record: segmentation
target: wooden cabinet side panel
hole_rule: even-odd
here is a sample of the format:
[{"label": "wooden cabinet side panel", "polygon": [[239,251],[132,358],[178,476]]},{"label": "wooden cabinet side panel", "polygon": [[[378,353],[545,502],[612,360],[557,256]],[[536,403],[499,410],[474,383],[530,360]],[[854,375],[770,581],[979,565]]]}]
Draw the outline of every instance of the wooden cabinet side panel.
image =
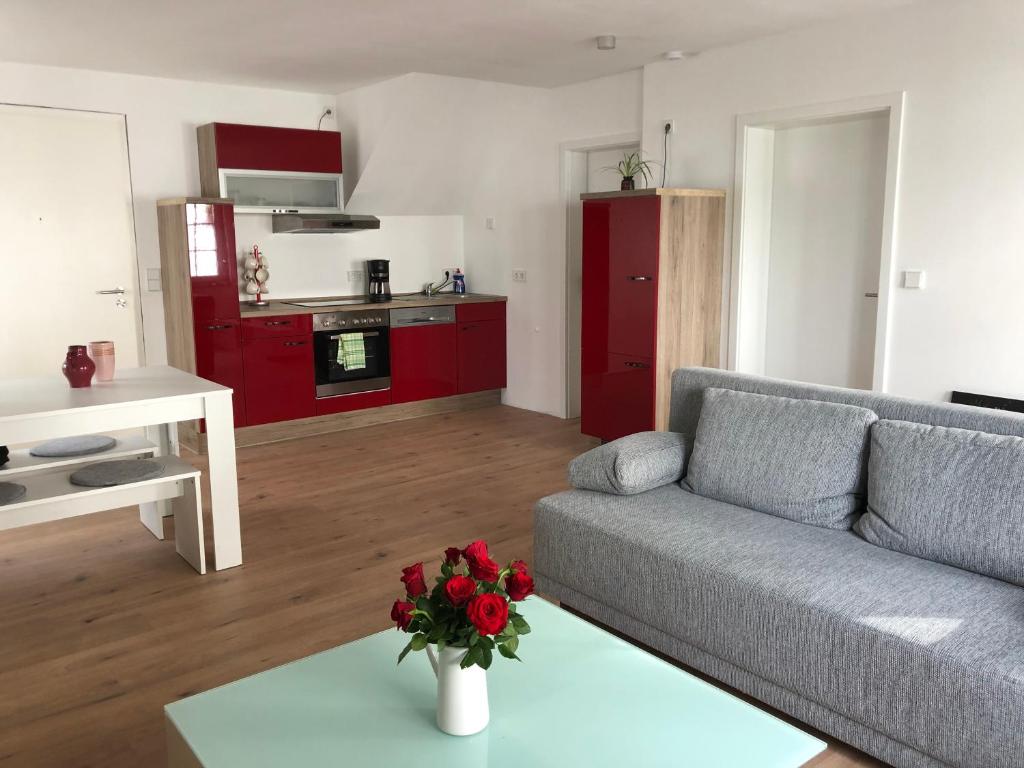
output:
[{"label": "wooden cabinet side panel", "polygon": [[687,366],[720,366],[721,303],[725,213],[725,197],[701,197],[662,197],[661,258],[659,263],[658,334],[655,382],[656,389],[655,430],[668,429],[672,371]]},{"label": "wooden cabinet side panel", "polygon": [[221,193],[217,159],[215,124],[211,123],[197,127],[197,136],[201,192],[204,197],[220,197]]},{"label": "wooden cabinet side panel", "polygon": [[196,373],[191,285],[185,208],[184,204],[158,205],[158,230],[161,259],[161,279],[168,364],[189,373]]}]

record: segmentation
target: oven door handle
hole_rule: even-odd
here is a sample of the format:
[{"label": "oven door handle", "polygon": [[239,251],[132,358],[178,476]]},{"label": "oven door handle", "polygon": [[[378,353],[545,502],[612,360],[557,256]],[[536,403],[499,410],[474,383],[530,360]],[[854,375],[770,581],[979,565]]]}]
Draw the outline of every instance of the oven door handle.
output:
[{"label": "oven door handle", "polygon": [[375,337],[381,334],[377,331],[352,331],[339,334],[333,334],[328,337],[332,340],[338,340],[344,335],[350,335],[353,333],[357,333],[361,334],[364,338],[371,337]]}]

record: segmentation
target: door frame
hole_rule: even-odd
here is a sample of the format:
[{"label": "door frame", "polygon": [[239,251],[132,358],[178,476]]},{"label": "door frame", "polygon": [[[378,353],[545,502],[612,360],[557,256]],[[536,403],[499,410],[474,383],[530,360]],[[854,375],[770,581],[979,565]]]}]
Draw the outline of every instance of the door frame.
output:
[{"label": "door frame", "polygon": [[572,264],[574,245],[574,234],[570,225],[574,204],[579,204],[579,189],[573,174],[575,160],[591,151],[642,145],[642,136],[640,132],[630,132],[562,142],[559,146],[560,170],[560,193],[564,213],[562,220],[564,246],[563,250],[564,262],[561,272],[562,288],[560,292],[560,311],[562,319],[560,339],[561,358],[563,362],[561,369],[561,383],[562,399],[560,412],[563,418],[569,418],[570,394],[571,379],[569,369],[573,362],[569,359],[570,309],[572,302],[570,294],[570,268]]},{"label": "door frame", "polygon": [[828,123],[857,116],[884,115],[888,118],[888,137],[884,192],[872,390],[884,393],[888,385],[891,304],[895,285],[895,243],[905,91],[889,93],[737,116],[733,223],[728,326],[728,368],[751,367],[743,357],[760,358],[761,372],[764,365],[764,345],[744,344],[745,336],[764,333],[765,302],[761,295],[767,291],[767,270],[770,253],[771,190],[774,130]]},{"label": "door frame", "polygon": [[119,118],[123,124],[128,176],[129,205],[131,233],[130,242],[131,253],[130,257],[134,264],[135,272],[135,282],[134,287],[136,295],[134,310],[136,318],[137,337],[136,341],[137,355],[140,368],[147,365],[147,353],[145,319],[143,306],[142,267],[139,260],[138,233],[135,206],[134,179],[132,168],[130,135],[126,113],[112,111],[4,101],[0,100],[0,108],[9,107],[103,115]]}]

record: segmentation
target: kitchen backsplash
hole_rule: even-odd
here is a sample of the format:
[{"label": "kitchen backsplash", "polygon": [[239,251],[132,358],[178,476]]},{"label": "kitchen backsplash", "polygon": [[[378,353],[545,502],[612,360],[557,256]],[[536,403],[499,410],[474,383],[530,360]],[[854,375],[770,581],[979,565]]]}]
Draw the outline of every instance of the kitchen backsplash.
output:
[{"label": "kitchen backsplash", "polygon": [[[440,280],[445,269],[463,266],[463,216],[380,216],[380,229],[342,234],[272,234],[271,216],[263,214],[235,214],[236,243],[240,263],[255,242],[268,259],[270,275],[266,297],[272,300],[301,297],[345,295],[359,295],[365,291],[365,260],[370,259],[390,259],[391,288],[393,293],[420,291],[425,283]],[[349,280],[350,272],[360,272],[359,280]],[[240,300],[249,299],[239,285]]]}]

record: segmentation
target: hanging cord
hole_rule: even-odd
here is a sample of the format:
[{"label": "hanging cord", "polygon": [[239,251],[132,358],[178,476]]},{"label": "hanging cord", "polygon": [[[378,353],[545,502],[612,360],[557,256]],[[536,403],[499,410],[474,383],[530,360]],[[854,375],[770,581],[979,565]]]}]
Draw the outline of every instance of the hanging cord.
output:
[{"label": "hanging cord", "polygon": [[668,139],[671,127],[670,123],[666,122],[664,126],[663,149],[663,166],[661,187],[664,188],[666,184],[668,156]]},{"label": "hanging cord", "polygon": [[333,111],[331,108],[327,108],[320,117],[318,122],[317,131],[321,130],[322,121],[326,117],[333,115]]}]

